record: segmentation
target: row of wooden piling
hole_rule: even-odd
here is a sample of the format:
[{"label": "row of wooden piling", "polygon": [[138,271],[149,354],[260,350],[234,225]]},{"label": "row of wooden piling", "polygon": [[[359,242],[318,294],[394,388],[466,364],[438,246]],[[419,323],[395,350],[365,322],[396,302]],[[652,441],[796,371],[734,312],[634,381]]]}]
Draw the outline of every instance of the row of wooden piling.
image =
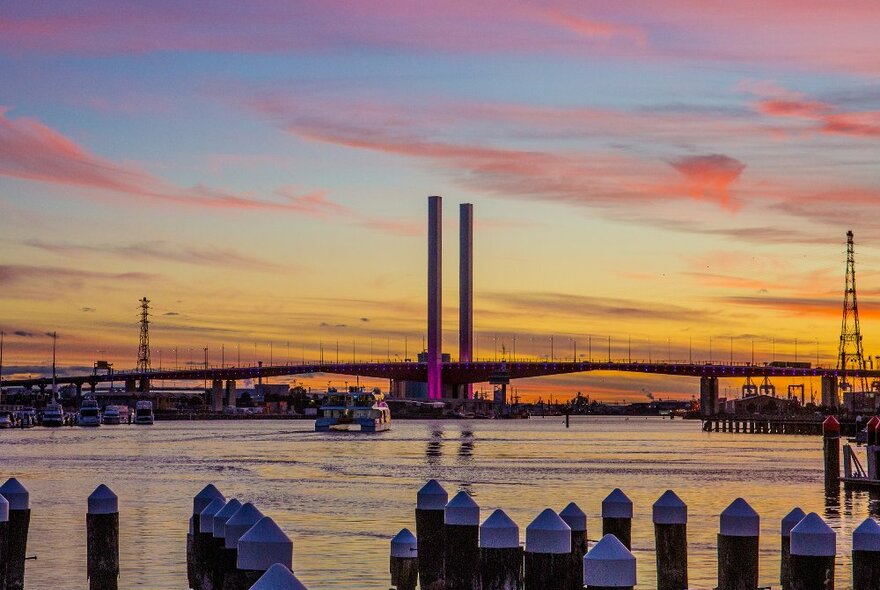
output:
[{"label": "row of wooden piling", "polygon": [[[390,573],[392,586],[398,590],[415,590],[417,583],[422,590],[588,590],[633,589],[637,582],[636,559],[631,552],[633,502],[619,489],[614,490],[602,503],[603,537],[588,549],[586,514],[573,502],[558,513],[546,508],[526,528],[524,548],[520,542],[519,526],[500,508],[480,523],[480,508],[471,496],[462,490],[451,499],[437,480],[430,480],[418,493],[415,513],[416,535],[404,528],[391,541]],[[834,590],[836,534],[817,513],[806,514],[797,507],[781,520],[781,585],[784,590]],[[737,498],[720,514],[717,541],[718,574],[716,590],[758,590],[760,516],[743,498]],[[687,505],[670,489],[652,505],[658,590],[685,590],[688,586]],[[880,586],[880,524],[868,517],[853,533],[852,554],[852,590],[877,590]]]}]

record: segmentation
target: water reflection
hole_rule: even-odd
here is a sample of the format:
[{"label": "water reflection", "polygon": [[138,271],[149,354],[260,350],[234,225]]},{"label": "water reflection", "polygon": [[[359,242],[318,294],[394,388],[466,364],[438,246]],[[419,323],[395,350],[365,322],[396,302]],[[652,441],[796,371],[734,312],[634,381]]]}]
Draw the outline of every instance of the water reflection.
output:
[{"label": "water reflection", "polygon": [[427,464],[433,466],[439,465],[441,463],[442,455],[444,432],[442,426],[436,424],[428,426],[432,428],[430,438],[427,443],[426,452]]},{"label": "water reflection", "polygon": [[473,432],[469,430],[462,430],[460,436],[460,442],[458,454],[458,462],[461,464],[467,464],[472,462],[475,442]]}]

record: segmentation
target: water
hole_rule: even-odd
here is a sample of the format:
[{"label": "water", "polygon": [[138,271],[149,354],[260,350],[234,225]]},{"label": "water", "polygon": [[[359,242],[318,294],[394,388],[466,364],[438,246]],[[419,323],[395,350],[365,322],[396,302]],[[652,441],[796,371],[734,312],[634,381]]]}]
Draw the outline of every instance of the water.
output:
[{"label": "water", "polygon": [[391,432],[372,435],[312,432],[311,421],[166,422],[150,427],[118,426],[0,431],[0,477],[18,476],[31,492],[32,520],[28,554],[39,558],[27,564],[27,587],[33,589],[86,588],[85,527],[86,496],[100,483],[107,483],[121,498],[121,588],[185,589],[185,537],[194,494],[212,481],[228,496],[251,501],[277,522],[294,540],[294,569],[305,584],[319,589],[388,588],[388,540],[402,527],[414,528],[415,493],[428,478],[438,478],[452,495],[461,487],[474,495],[484,517],[500,506],[519,524],[524,539],[526,525],[546,506],[559,510],[574,500],[588,513],[589,539],[601,538],[600,502],[614,487],[620,487],[635,501],[633,544],[638,563],[640,588],[655,587],[651,504],[667,489],[674,489],[688,505],[691,588],[713,588],[716,574],[715,545],[719,513],[737,496],[745,497],[762,516],[761,582],[778,587],[779,521],[794,505],[820,513],[838,533],[837,589],[850,589],[850,533],[876,505],[865,493],[842,494],[838,504],[825,502],[820,437],[702,433],[698,421],[575,417],[567,431],[561,417],[519,421],[395,421]]}]

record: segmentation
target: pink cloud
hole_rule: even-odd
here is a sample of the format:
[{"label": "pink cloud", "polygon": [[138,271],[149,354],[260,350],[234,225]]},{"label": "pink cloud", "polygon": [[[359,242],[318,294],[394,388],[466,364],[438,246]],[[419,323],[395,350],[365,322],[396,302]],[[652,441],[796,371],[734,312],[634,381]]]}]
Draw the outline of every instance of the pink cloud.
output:
[{"label": "pink cloud", "polygon": [[767,87],[756,91],[770,94],[770,96],[757,101],[754,106],[758,112],[772,117],[795,118],[811,122],[811,130],[818,133],[841,135],[869,139],[880,138],[880,110],[848,112],[842,110],[827,102],[808,99],[804,94],[790,91],[779,87]]},{"label": "pink cloud", "polygon": [[737,205],[732,201],[730,190],[733,183],[739,178],[746,166],[740,161],[725,155],[712,154],[707,155],[683,157],[670,163],[675,169],[685,176],[691,196],[699,200],[709,200],[717,203],[724,208],[735,209]]}]

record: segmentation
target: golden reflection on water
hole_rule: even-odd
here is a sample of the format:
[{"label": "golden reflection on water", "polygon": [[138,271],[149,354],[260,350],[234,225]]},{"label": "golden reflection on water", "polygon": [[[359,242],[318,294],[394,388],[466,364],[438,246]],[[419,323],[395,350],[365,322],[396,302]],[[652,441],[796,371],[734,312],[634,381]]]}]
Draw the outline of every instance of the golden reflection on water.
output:
[{"label": "golden reflection on water", "polygon": [[185,588],[185,536],[192,497],[207,482],[214,482],[230,498],[253,502],[266,514],[272,516],[294,541],[294,566],[299,577],[312,588],[387,588],[388,541],[401,527],[412,527],[416,491],[428,478],[439,478],[451,495],[463,488],[475,496],[485,518],[495,508],[504,508],[522,529],[546,506],[559,510],[573,500],[587,513],[590,539],[601,536],[600,504],[613,487],[621,487],[635,503],[633,542],[639,570],[639,588],[650,588],[655,583],[651,505],[666,489],[674,489],[689,505],[690,578],[694,587],[712,587],[716,573],[715,544],[719,513],[736,497],[745,497],[762,516],[761,582],[778,586],[779,520],[795,505],[821,514],[838,533],[838,590],[848,590],[850,533],[868,513],[880,515],[880,498],[864,492],[825,497],[819,437],[704,433],[694,421],[577,417],[567,430],[561,417],[519,421],[395,421],[391,431],[374,435],[312,432],[312,422],[245,421],[159,423],[152,427],[106,426],[96,429],[39,429],[0,432],[3,454],[0,477],[18,476],[30,491],[33,513],[28,554],[39,558],[28,562],[27,584],[30,589],[85,588],[85,498],[100,483],[106,483],[121,497],[121,588]]}]

